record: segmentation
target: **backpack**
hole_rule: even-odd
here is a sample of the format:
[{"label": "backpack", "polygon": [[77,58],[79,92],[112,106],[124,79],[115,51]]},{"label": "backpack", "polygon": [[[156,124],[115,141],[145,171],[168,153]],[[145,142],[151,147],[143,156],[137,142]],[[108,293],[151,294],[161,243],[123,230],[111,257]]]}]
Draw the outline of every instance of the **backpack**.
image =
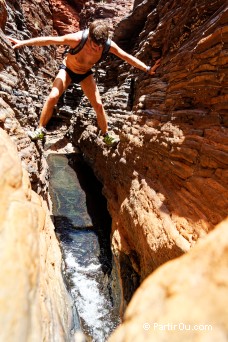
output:
[{"label": "backpack", "polygon": [[[69,53],[73,55],[74,55],[80,52],[84,46],[88,38],[89,33],[89,29],[84,29],[82,33],[82,38],[79,44],[74,48],[69,49],[65,50],[65,53]],[[99,63],[99,62],[107,57],[111,44],[111,40],[109,37],[105,43],[101,57],[97,63]]]}]

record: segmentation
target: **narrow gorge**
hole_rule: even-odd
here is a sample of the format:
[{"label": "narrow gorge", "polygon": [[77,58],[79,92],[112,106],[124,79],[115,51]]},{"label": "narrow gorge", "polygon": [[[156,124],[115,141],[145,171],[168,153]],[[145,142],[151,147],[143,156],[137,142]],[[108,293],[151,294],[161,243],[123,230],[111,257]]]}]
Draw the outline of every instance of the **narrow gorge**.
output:
[{"label": "narrow gorge", "polygon": [[[228,279],[228,127],[227,54],[228,40],[228,7],[224,0],[188,0],[131,0],[127,1],[115,0],[92,1],[78,0],[0,0],[0,192],[1,247],[0,320],[1,326],[0,341],[82,341],[84,336],[72,333],[73,303],[63,277],[63,256],[52,219],[52,206],[49,190],[52,173],[48,165],[48,159],[52,153],[66,155],[79,153],[101,184],[111,219],[110,242],[121,288],[121,301],[119,313],[122,322],[107,340],[111,342],[152,341],[228,341],[228,305],[227,301]],[[8,38],[26,39],[39,36],[62,35],[84,29],[93,19],[104,19],[110,26],[112,39],[123,49],[151,66],[160,57],[162,63],[152,77],[110,54],[93,69],[108,118],[110,131],[121,139],[116,149],[107,147],[102,140],[94,111],[78,85],[71,85],[61,98],[47,127],[47,137],[45,141],[32,142],[26,133],[37,126],[41,110],[61,62],[64,46],[25,47],[14,50]]]}]

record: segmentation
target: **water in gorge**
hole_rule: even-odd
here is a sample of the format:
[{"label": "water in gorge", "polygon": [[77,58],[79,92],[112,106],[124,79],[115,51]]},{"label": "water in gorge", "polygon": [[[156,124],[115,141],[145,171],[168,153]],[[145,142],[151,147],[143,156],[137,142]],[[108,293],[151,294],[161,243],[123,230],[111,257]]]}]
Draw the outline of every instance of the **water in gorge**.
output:
[{"label": "water in gorge", "polygon": [[64,270],[64,276],[69,290],[73,299],[82,330],[89,340],[99,342],[106,341],[111,332],[116,328],[119,323],[119,288],[114,265],[113,264],[110,246],[110,237],[111,219],[107,211],[107,203],[101,192],[102,187],[94,175],[92,171],[83,160],[81,154],[67,155],[52,154],[48,156],[48,163],[50,170],[50,195],[52,203],[52,211],[54,219],[55,230],[61,246],[65,265]]}]

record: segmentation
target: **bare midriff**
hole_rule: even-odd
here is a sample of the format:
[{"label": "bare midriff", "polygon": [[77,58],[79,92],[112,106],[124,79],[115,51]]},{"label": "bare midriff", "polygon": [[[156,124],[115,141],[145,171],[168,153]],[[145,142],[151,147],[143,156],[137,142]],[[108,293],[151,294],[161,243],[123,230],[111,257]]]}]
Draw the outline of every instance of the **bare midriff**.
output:
[{"label": "bare midriff", "polygon": [[83,74],[90,70],[94,65],[100,58],[102,53],[103,47],[97,47],[95,50],[91,45],[89,39],[88,39],[82,50],[78,53],[74,55],[68,53],[64,59],[63,62],[70,70],[74,72],[79,74]]}]

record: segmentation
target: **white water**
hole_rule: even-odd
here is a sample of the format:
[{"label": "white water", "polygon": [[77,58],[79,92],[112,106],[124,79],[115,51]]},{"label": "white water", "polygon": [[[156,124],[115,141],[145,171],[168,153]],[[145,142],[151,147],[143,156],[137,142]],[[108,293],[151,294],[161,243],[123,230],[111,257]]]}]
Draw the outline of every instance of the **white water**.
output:
[{"label": "white water", "polygon": [[92,231],[79,231],[75,232],[71,230],[71,232],[68,231],[68,236],[67,241],[72,240],[73,244],[65,243],[63,242],[63,248],[65,256],[66,274],[70,281],[71,293],[76,305],[78,313],[82,323],[83,329],[85,331],[92,337],[92,341],[101,342],[105,341],[117,325],[117,319],[115,309],[112,305],[112,301],[110,295],[107,285],[108,281],[108,276],[105,276],[102,270],[102,266],[99,260],[99,255],[96,254],[99,250],[99,243],[96,234]]},{"label": "white water", "polygon": [[[105,342],[111,333],[119,323],[118,310],[117,304],[113,303],[113,299],[110,274],[112,269],[111,256],[108,251],[108,245],[109,233],[105,235],[108,223],[105,218],[104,210],[97,197],[97,188],[94,194],[92,190],[94,179],[91,184],[91,176],[84,181],[88,186],[89,194],[86,189],[82,189],[76,175],[71,166],[69,166],[67,157],[63,156],[52,157],[51,163],[49,165],[51,172],[51,177],[50,186],[53,204],[53,211],[57,233],[62,247],[65,264],[65,276],[81,322],[82,330],[95,342]],[[94,218],[94,213],[99,216],[99,210],[101,217]],[[87,210],[88,203],[90,210]],[[94,228],[93,221],[96,222]]]}]

